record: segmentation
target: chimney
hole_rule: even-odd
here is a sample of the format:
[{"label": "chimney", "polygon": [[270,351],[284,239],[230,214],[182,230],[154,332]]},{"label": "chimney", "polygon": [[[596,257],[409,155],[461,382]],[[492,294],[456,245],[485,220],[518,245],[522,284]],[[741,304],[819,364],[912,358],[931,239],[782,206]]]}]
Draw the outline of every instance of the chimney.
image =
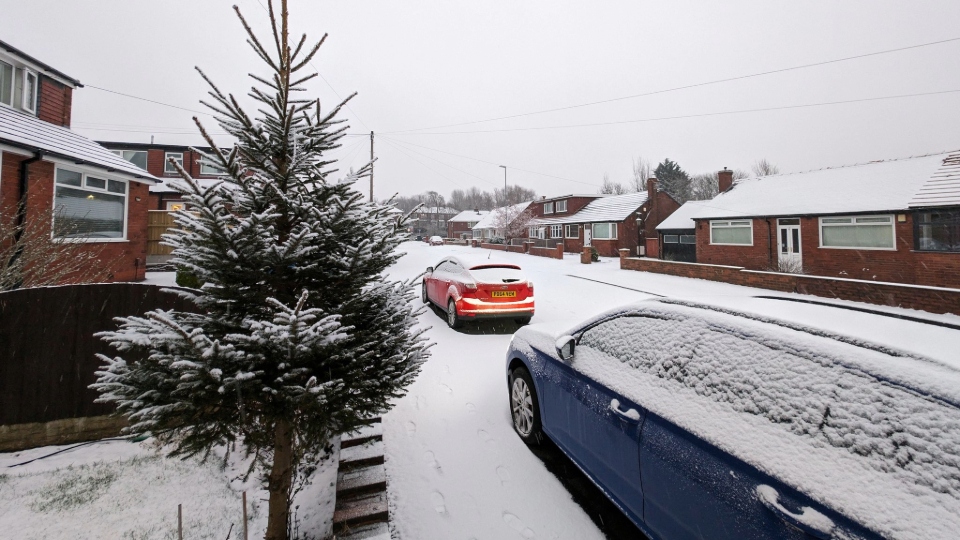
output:
[{"label": "chimney", "polygon": [[733,184],[733,171],[729,170],[725,167],[722,171],[718,171],[719,193],[723,193],[731,188]]},{"label": "chimney", "polygon": [[475,213],[478,215],[480,215],[480,211],[479,211],[478,207],[475,207]]},{"label": "chimney", "polygon": [[648,201],[650,202],[654,201],[657,191],[657,181],[656,177],[647,179],[646,188],[647,193],[648,197]]}]

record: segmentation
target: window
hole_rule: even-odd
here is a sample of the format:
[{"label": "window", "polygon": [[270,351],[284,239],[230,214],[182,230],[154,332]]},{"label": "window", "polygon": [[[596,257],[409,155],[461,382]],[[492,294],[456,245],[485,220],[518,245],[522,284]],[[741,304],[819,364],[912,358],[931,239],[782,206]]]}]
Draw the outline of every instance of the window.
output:
[{"label": "window", "polygon": [[180,211],[185,209],[185,203],[182,201],[167,201],[166,204],[166,210],[171,211]]},{"label": "window", "polygon": [[820,233],[821,247],[828,248],[869,249],[895,249],[895,244],[893,216],[888,215],[884,216],[834,217],[820,217]]},{"label": "window", "polygon": [[205,158],[202,158],[199,160],[200,164],[200,171],[201,175],[221,175],[226,174],[221,168]]},{"label": "window", "polygon": [[683,244],[696,244],[696,236],[694,235],[680,235],[680,243]]},{"label": "window", "polygon": [[561,200],[555,202],[556,212],[558,213],[567,211],[567,201],[565,200]]},{"label": "window", "polygon": [[142,169],[147,170],[147,151],[118,150],[114,150],[112,152]]},{"label": "window", "polygon": [[565,225],[565,237],[568,238],[576,239],[580,237],[579,225]]},{"label": "window", "polygon": [[554,213],[554,205],[553,201],[548,203],[544,203],[543,206],[543,213],[546,214],[550,214]]},{"label": "window", "polygon": [[752,230],[752,221],[748,220],[738,220],[736,221],[710,221],[711,235],[711,244],[728,245],[753,245]]},{"label": "window", "polygon": [[0,61],[0,102],[11,107],[13,104],[13,97],[14,69],[12,65],[5,62]]},{"label": "window", "polygon": [[916,249],[922,251],[935,251],[960,252],[960,210],[939,211],[939,210],[930,212],[918,212],[915,216]]},{"label": "window", "polygon": [[535,238],[537,235],[537,228],[535,227],[529,227],[528,230],[528,237],[531,238]]},{"label": "window", "polygon": [[663,242],[666,243],[679,243],[679,235],[664,235],[663,238]]},{"label": "window", "polygon": [[610,239],[612,240],[617,239],[617,223],[594,223],[592,226],[592,235],[593,239],[598,240]]},{"label": "window", "polygon": [[183,165],[183,153],[179,152],[166,152],[164,160],[164,173],[168,173],[175,174],[178,172],[176,168],[170,161],[171,159],[173,160],[182,167]]},{"label": "window", "polygon": [[72,170],[57,168],[54,206],[56,214],[55,218],[54,231],[59,238],[102,239],[121,239],[125,237],[125,230],[127,183],[88,175]]},{"label": "window", "polygon": [[562,238],[562,225],[552,225],[551,228],[551,232],[550,237],[553,238]]},{"label": "window", "polygon": [[28,70],[22,70],[23,76],[23,83],[21,105],[24,110],[31,112],[35,112],[36,106],[37,91],[38,83],[37,74]]}]

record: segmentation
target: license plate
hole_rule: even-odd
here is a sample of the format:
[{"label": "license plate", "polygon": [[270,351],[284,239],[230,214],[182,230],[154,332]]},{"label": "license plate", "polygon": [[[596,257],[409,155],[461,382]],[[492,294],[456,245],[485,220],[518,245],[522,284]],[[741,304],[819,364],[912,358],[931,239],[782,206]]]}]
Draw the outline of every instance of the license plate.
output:
[{"label": "license plate", "polygon": [[516,297],[516,291],[492,291],[491,294],[492,297]]}]

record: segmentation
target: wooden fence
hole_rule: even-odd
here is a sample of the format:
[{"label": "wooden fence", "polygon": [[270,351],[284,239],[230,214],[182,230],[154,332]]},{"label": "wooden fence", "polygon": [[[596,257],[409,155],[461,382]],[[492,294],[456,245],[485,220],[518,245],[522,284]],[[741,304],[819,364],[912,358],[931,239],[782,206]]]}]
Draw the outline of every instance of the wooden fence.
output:
[{"label": "wooden fence", "polygon": [[139,315],[153,309],[173,309],[184,311],[195,309],[191,303],[156,286],[130,283],[79,285],[25,289],[0,293],[0,426],[30,423],[42,423],[65,419],[100,416],[112,412],[112,406],[93,403],[98,393],[88,388],[96,379],[95,372],[101,365],[94,353],[115,354],[103,341],[93,336],[96,332],[118,328],[113,318],[121,316]]},{"label": "wooden fence", "polygon": [[171,254],[173,248],[160,244],[162,235],[169,229],[175,227],[172,211],[158,210],[148,210],[147,241],[147,256],[163,256]]}]

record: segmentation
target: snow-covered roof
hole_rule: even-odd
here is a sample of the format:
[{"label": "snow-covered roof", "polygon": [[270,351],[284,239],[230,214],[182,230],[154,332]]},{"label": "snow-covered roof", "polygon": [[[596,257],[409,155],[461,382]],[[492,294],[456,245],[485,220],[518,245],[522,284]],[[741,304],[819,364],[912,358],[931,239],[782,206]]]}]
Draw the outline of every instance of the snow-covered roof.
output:
[{"label": "snow-covered roof", "polygon": [[655,229],[660,230],[695,229],[695,224],[693,218],[698,216],[703,212],[710,201],[688,201],[681,206],[673,213],[660,223]]},{"label": "snow-covered roof", "polygon": [[960,151],[949,154],[943,161],[940,168],[927,180],[910,201],[909,206],[912,208],[938,206],[951,206],[960,205]]},{"label": "snow-covered roof", "polygon": [[625,220],[647,201],[647,191],[599,198],[592,201],[573,215],[551,218],[538,218],[533,222],[537,225],[545,225],[575,223],[618,222]]},{"label": "snow-covered roof", "polygon": [[732,188],[704,204],[698,219],[767,216],[817,215],[907,210],[915,196],[941,167],[948,152],[900,159],[886,160],[798,173],[782,174],[737,180]]},{"label": "snow-covered roof", "polygon": [[421,207],[416,213],[423,214],[456,214],[459,212],[457,210],[449,207]]},{"label": "snow-covered roof", "polygon": [[152,184],[159,180],[147,172],[93,141],[66,128],[43,121],[36,117],[7,107],[0,107],[0,143],[10,145],[30,152],[41,151],[47,156],[62,158],[78,164],[88,165],[134,178],[146,184]]},{"label": "snow-covered roof", "polygon": [[479,221],[484,216],[486,215],[491,211],[483,210],[478,211],[474,210],[466,210],[447,220],[449,222],[472,222]]},{"label": "snow-covered roof", "polygon": [[609,197],[609,194],[600,194],[595,193],[591,194],[569,194],[560,196],[548,197],[535,201],[539,203],[555,201],[570,198],[593,198],[593,199],[605,197]]},{"label": "snow-covered roof", "polygon": [[528,201],[505,207],[497,208],[485,215],[477,224],[472,227],[472,230],[485,229],[497,229],[496,220],[499,212],[504,209],[508,212],[519,214],[519,213],[524,211],[532,202]]}]

